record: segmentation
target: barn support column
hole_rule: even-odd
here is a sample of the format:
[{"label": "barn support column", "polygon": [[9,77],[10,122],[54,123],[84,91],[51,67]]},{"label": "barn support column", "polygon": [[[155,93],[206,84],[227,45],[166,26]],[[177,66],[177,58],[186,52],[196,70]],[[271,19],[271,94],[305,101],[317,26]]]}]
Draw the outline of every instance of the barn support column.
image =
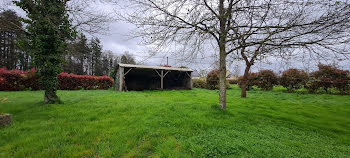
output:
[{"label": "barn support column", "polygon": [[161,79],[161,87],[160,85],[162,91],[164,88],[164,77],[171,71],[167,71],[164,75],[164,69],[163,71],[162,69],[160,74],[157,70],[155,70],[160,77]]},{"label": "barn support column", "polygon": [[116,72],[114,78],[115,76],[114,81],[114,87],[115,91],[119,91],[119,87],[120,83],[118,82],[120,82],[119,75],[119,67],[116,71],[118,72]]},{"label": "barn support column", "polygon": [[165,89],[164,88],[164,73],[162,69],[161,71],[161,90]]},{"label": "barn support column", "polygon": [[123,68],[121,72],[121,76],[120,74],[121,81],[119,81],[123,84],[121,84],[121,88],[122,90],[120,91],[128,91],[126,85],[125,80],[125,76],[133,69],[131,68],[124,73],[125,70],[123,66]]},{"label": "barn support column", "polygon": [[124,83],[124,67],[119,67],[119,91],[123,91]]},{"label": "barn support column", "polygon": [[193,86],[192,79],[192,72],[186,72],[186,73],[189,78],[189,82],[187,82],[187,88],[191,89],[191,91]]}]

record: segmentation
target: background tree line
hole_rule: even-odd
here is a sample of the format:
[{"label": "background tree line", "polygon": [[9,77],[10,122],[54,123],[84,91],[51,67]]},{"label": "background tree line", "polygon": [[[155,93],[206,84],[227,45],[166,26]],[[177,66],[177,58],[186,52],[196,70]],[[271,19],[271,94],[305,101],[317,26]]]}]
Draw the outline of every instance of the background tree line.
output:
[{"label": "background tree line", "polygon": [[25,33],[23,30],[23,25],[20,21],[20,19],[15,12],[10,10],[5,10],[7,11],[2,11],[0,14],[0,67],[5,67],[10,70],[13,69],[27,70],[31,68],[30,63],[30,58],[29,54],[21,49],[19,49],[19,43],[16,42],[25,37]]},{"label": "background tree line", "polygon": [[[79,33],[74,40],[68,40],[68,53],[64,56],[65,62],[61,65],[64,72],[80,75],[92,75],[101,76],[105,75],[110,76],[110,74],[115,67],[117,63],[123,63],[136,64],[134,57],[127,52],[120,56],[115,55],[112,51],[103,51],[101,43],[99,39],[95,37],[90,40],[82,33]],[[5,67],[9,70],[13,69],[17,69],[25,71],[35,67],[29,54],[21,44],[19,41],[26,38],[26,36],[23,25],[20,21],[20,17],[13,10],[7,10],[0,13],[0,67]]]}]

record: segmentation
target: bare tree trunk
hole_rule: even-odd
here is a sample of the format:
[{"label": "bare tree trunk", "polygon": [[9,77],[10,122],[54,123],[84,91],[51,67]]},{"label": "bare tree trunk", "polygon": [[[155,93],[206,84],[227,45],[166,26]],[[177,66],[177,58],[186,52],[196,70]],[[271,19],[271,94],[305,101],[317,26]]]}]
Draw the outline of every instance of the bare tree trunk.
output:
[{"label": "bare tree trunk", "polygon": [[226,84],[225,86],[226,78],[226,53],[225,46],[223,45],[221,46],[220,47],[220,65],[219,70],[220,68],[219,81],[219,104],[221,109],[225,110],[226,108]]},{"label": "bare tree trunk", "polygon": [[249,72],[251,65],[247,65],[244,72],[243,78],[241,84],[241,96],[242,98],[246,98],[246,93],[247,89],[248,79]]}]

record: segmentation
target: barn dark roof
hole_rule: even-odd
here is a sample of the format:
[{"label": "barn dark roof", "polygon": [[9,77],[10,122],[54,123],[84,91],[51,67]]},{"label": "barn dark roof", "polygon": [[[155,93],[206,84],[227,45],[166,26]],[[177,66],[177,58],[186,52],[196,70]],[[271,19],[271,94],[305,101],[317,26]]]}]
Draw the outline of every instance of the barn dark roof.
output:
[{"label": "barn dark roof", "polygon": [[118,64],[120,68],[121,67],[136,68],[149,69],[164,70],[169,70],[178,71],[193,72],[193,70],[186,68],[176,68],[170,67],[154,66],[141,65],[125,64]]}]

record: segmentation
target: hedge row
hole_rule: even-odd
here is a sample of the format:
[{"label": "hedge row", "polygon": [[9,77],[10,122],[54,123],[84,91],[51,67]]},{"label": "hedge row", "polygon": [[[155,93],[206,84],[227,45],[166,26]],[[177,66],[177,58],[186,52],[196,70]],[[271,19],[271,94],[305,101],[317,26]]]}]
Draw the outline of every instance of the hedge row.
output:
[{"label": "hedge row", "polygon": [[[286,88],[290,92],[291,92],[297,89],[303,88],[307,89],[311,94],[321,89],[327,92],[331,88],[338,90],[342,94],[349,93],[350,87],[350,82],[349,71],[341,70],[335,67],[327,65],[318,65],[319,70],[318,70],[309,74],[309,75],[302,70],[294,69],[290,69],[283,72],[281,77],[277,77],[271,70],[263,70],[258,73],[249,73],[248,75],[247,90],[251,89],[252,86],[257,86],[265,90],[271,90],[274,85],[281,85]],[[241,85],[243,77],[241,76],[238,84]]]},{"label": "hedge row", "polygon": [[64,90],[71,90],[86,89],[88,90],[93,89],[107,89],[113,86],[113,81],[110,77],[106,76],[97,76],[83,75],[79,75],[64,73],[62,73],[58,75],[59,85],[59,89]]},{"label": "hedge row", "polygon": [[37,90],[41,89],[41,87],[39,83],[39,77],[35,75],[35,71],[36,70],[32,69],[29,71],[12,70],[8,70],[5,68],[0,68],[0,91],[16,91],[23,90],[29,88],[34,89],[32,90]]},{"label": "hedge row", "polygon": [[[209,72],[206,78],[193,79],[193,87],[195,88],[212,89],[210,90],[219,89],[219,70],[212,70],[214,71]],[[228,82],[226,79],[225,86],[227,90],[230,86],[229,80]]]},{"label": "hedge row", "polygon": [[193,87],[196,88],[206,89],[207,87],[206,79],[204,78],[197,78],[199,79],[194,79],[192,80],[193,84]]},{"label": "hedge row", "polygon": [[[41,90],[42,88],[40,81],[40,73],[37,73],[34,68],[28,71],[12,70],[8,70],[4,68],[0,68],[0,91],[12,91],[29,90]],[[57,76],[59,81],[59,85],[58,89],[65,90],[92,89],[107,89],[113,86],[113,81],[110,77],[106,76],[98,76],[82,75],[78,75],[65,73],[61,73]]]},{"label": "hedge row", "polygon": [[[199,78],[197,79],[192,79],[193,86],[194,88],[209,89],[213,90],[214,89],[219,89],[219,81],[218,83],[217,81],[215,86],[212,86],[214,85],[210,86],[209,87],[210,83],[214,83],[212,82],[209,83],[209,85],[206,78]],[[225,84],[226,88],[226,89],[230,88],[230,84],[227,80]]]}]

